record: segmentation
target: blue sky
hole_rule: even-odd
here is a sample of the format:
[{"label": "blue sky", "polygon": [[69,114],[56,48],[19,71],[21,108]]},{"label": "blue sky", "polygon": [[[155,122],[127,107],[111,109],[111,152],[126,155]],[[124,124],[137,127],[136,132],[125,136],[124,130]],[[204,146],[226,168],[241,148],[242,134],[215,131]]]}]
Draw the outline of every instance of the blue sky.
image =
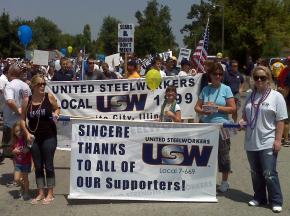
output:
[{"label": "blue sky", "polygon": [[[95,39],[100,28],[104,17],[109,16],[109,15],[115,17],[124,23],[136,23],[135,12],[138,10],[143,11],[147,4],[147,0],[69,0],[4,0],[0,0],[0,5],[1,13],[4,10],[9,13],[12,19],[19,17],[25,19],[32,19],[38,16],[42,16],[51,20],[58,25],[59,28],[65,33],[76,34],[81,33],[85,24],[90,24],[92,31],[92,38]],[[158,3],[169,6],[172,18],[171,25],[177,42],[181,47],[183,44],[182,40],[184,35],[181,35],[180,30],[186,23],[190,23],[190,20],[186,19],[187,14],[190,10],[190,8],[193,3],[200,2],[200,0],[158,0]]]}]

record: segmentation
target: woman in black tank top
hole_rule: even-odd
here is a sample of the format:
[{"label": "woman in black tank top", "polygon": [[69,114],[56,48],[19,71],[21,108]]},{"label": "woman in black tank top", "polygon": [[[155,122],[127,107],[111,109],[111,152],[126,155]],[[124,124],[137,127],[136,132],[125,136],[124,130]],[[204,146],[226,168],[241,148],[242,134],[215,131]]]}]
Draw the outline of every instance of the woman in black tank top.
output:
[{"label": "woman in black tank top", "polygon": [[[38,196],[31,201],[32,204],[36,204],[41,201],[44,204],[48,204],[52,202],[54,198],[53,192],[53,188],[55,185],[55,175],[53,162],[55,150],[57,145],[55,120],[58,118],[60,109],[54,96],[49,93],[45,93],[45,81],[43,75],[36,75],[31,79],[32,95],[28,101],[24,101],[22,108],[21,126],[27,138],[27,142],[31,144],[31,152],[35,167],[36,182],[38,189]],[[44,188],[47,187],[47,193],[46,195]]]}]

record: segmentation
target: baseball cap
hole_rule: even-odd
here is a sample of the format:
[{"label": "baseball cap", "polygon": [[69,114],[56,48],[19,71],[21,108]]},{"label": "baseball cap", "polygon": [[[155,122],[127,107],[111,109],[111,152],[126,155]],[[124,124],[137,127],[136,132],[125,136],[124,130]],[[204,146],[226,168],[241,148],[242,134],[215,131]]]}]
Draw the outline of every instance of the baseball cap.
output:
[{"label": "baseball cap", "polygon": [[183,58],[180,64],[181,66],[186,65],[190,65],[190,62],[185,58]]},{"label": "baseball cap", "polygon": [[177,58],[174,56],[172,56],[171,59],[175,61],[177,61]]}]

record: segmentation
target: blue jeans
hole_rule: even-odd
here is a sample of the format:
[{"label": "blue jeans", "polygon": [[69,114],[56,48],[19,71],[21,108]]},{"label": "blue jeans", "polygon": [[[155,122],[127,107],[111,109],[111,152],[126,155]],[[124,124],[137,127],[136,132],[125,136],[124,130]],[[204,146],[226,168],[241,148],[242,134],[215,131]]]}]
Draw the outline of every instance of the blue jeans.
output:
[{"label": "blue jeans", "polygon": [[[49,188],[51,188],[55,186],[55,182],[54,161],[54,156],[57,145],[57,141],[55,136],[51,138],[40,141],[35,141],[32,146],[31,149],[32,156],[34,163],[37,188],[43,188],[46,186]],[[45,178],[46,180],[46,185],[45,183]],[[45,174],[44,172],[45,169]]]},{"label": "blue jeans", "polygon": [[258,201],[263,204],[267,204],[267,199],[266,190],[267,188],[269,204],[273,205],[277,205],[282,206],[283,202],[283,198],[281,190],[278,176],[278,172],[276,171],[277,153],[274,153],[272,149],[267,149],[259,151],[247,151],[247,155],[251,170],[251,174],[254,193],[254,199]]}]

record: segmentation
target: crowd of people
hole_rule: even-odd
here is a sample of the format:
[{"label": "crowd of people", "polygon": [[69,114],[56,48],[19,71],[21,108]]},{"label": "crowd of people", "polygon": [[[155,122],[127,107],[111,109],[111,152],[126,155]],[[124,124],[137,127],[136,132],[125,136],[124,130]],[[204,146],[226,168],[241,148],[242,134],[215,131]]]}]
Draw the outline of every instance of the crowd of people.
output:
[{"label": "crowd of people", "polygon": [[[49,204],[54,200],[53,187],[55,186],[54,155],[57,146],[56,121],[61,111],[54,96],[45,92],[46,83],[52,81],[98,80],[119,79],[138,79],[145,75],[149,69],[157,69],[162,77],[169,76],[194,76],[200,72],[190,60],[183,59],[178,68],[176,56],[169,57],[165,60],[158,56],[153,58],[150,65],[144,66],[138,58],[130,57],[127,63],[112,68],[105,62],[100,62],[90,55],[85,61],[75,60],[64,57],[59,60],[50,62],[47,67],[34,65],[29,62],[21,60],[1,60],[0,76],[0,89],[1,111],[3,111],[3,137],[0,152],[1,161],[5,156],[13,159],[15,177],[13,182],[7,186],[22,185],[21,197],[25,200],[29,199],[29,185],[28,176],[33,162],[38,193],[31,203],[35,204],[40,203]],[[277,156],[282,144],[288,147],[289,143],[289,123],[288,119],[290,100],[290,56],[286,60],[286,66],[278,60],[270,67],[265,59],[258,59],[255,65],[251,57],[249,57],[245,66],[239,67],[238,61],[222,57],[219,52],[214,60],[207,60],[204,65],[205,71],[202,76],[197,103],[191,106],[199,116],[198,123],[227,123],[232,120],[246,130],[245,141],[245,148],[250,166],[254,193],[253,199],[248,204],[252,206],[259,206],[267,203],[271,204],[273,212],[282,212],[283,199],[276,167]],[[166,89],[164,102],[161,106],[159,121],[164,122],[182,122],[181,115],[183,109],[176,103],[177,91],[176,86],[170,86]],[[220,135],[218,150],[218,169],[223,174],[219,192],[226,192],[229,188],[229,175],[231,171],[230,148],[231,143],[229,137],[225,138]],[[241,101],[241,92],[245,92],[248,91],[243,108]],[[238,111],[241,107],[242,115],[239,120]],[[243,74],[239,72],[239,68],[243,70]]]}]

